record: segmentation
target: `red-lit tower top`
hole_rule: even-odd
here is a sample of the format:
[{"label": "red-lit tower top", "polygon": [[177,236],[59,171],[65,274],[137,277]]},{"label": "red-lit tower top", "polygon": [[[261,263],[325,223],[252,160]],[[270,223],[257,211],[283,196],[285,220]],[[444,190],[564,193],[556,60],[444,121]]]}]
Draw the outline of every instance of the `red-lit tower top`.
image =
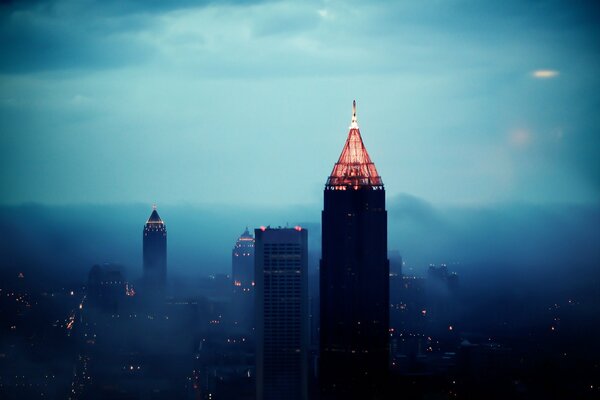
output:
[{"label": "red-lit tower top", "polygon": [[356,117],[356,102],[353,100],[353,114],[348,137],[341,154],[337,162],[334,166],[333,170],[326,183],[326,190],[347,190],[370,189],[376,190],[383,189],[383,183],[381,178],[378,173],[374,164],[371,160],[362,140]]}]

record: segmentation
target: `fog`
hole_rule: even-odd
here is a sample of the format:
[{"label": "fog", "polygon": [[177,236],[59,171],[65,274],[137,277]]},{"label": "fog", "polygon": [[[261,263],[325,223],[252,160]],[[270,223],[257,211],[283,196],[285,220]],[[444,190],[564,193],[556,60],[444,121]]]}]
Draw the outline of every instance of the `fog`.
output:
[{"label": "fog", "polygon": [[[230,274],[232,246],[245,227],[300,225],[309,230],[310,296],[316,296],[316,273],[320,250],[320,206],[258,207],[207,205],[159,205],[158,212],[167,225],[169,300],[162,310],[146,316],[142,295],[124,299],[113,311],[95,307],[89,291],[84,290],[92,264],[119,263],[128,282],[139,282],[142,272],[142,228],[152,209],[148,204],[48,206],[32,204],[0,207],[0,228],[4,234],[0,244],[0,280],[34,305],[22,308],[12,297],[2,297],[6,328],[0,339],[0,353],[6,358],[0,369],[7,378],[9,398],[19,398],[25,382],[44,386],[49,395],[59,399],[74,386],[90,398],[115,398],[116,390],[131,382],[133,393],[148,393],[158,386],[164,399],[178,397],[186,387],[180,380],[197,370],[206,376],[227,376],[219,361],[223,358],[241,371],[246,380],[232,380],[219,389],[224,398],[253,398],[252,339],[232,345],[229,339],[240,333],[231,322],[230,287],[227,279],[205,279],[209,274]],[[403,373],[435,367],[435,358],[423,358],[419,341],[433,335],[442,351],[461,352],[463,341],[484,346],[491,341],[498,342],[487,354],[494,358],[495,351],[510,357],[501,371],[482,368],[481,376],[496,380],[481,386],[466,379],[464,389],[482,393],[489,387],[509,388],[518,377],[527,376],[529,393],[546,393],[548,376],[552,382],[565,377],[561,390],[589,388],[600,349],[595,339],[600,332],[596,317],[600,311],[600,207],[593,205],[555,205],[503,204],[483,206],[439,207],[407,194],[388,198],[389,250],[402,254],[404,275],[426,276],[425,295],[396,276],[389,292],[407,306],[404,311],[391,307],[392,324],[400,335],[414,334],[413,339],[396,341],[395,360],[414,360],[398,366]],[[449,272],[458,272],[457,287],[428,275],[428,264],[447,264]],[[95,377],[93,386],[80,384],[81,371]],[[400,379],[399,387],[424,394],[430,386],[404,387]],[[126,371],[134,366],[143,370],[132,379]],[[460,376],[465,376],[459,356],[455,360]],[[70,315],[76,328],[64,327]],[[418,284],[419,280],[406,279],[409,284]],[[448,382],[454,382],[454,375],[448,375]],[[312,338],[318,337],[314,324]],[[167,374],[161,367],[171,365]],[[20,272],[27,279],[16,279]],[[421,313],[427,308],[427,319]]]},{"label": "fog", "polygon": [[[553,282],[566,283],[571,275],[591,274],[590,279],[597,279],[600,262],[600,206],[568,204],[560,205],[504,204],[482,206],[438,207],[414,196],[401,195],[388,199],[389,249],[399,251],[406,264],[404,273],[420,275],[430,263],[445,263],[461,275],[461,280],[527,281],[542,278],[549,284]],[[9,273],[22,271],[37,274],[45,280],[64,275],[75,281],[84,281],[92,264],[108,262],[124,265],[128,279],[134,280],[141,276],[142,227],[152,208],[143,204],[51,206],[30,204],[0,207],[0,227],[5,234],[0,244],[2,271]],[[177,276],[197,277],[218,273],[229,273],[231,248],[245,227],[302,225],[308,228],[313,259],[318,259],[320,238],[320,206],[258,207],[207,205],[159,205],[158,210],[167,227],[169,273],[175,280]]]}]

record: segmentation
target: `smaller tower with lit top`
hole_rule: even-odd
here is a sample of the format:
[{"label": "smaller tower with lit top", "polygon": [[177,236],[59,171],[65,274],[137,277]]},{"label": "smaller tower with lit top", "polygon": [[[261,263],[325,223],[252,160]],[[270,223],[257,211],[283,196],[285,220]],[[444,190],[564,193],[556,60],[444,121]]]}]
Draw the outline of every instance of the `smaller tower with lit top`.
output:
[{"label": "smaller tower with lit top", "polygon": [[153,210],[143,229],[143,270],[144,296],[148,299],[153,299],[160,300],[164,299],[166,287],[167,267],[167,233],[165,224],[158,214],[155,204]]},{"label": "smaller tower with lit top", "polygon": [[254,317],[254,260],[255,240],[247,227],[236,242],[232,251],[232,303],[234,320],[239,327],[244,330],[249,330],[253,327]]}]

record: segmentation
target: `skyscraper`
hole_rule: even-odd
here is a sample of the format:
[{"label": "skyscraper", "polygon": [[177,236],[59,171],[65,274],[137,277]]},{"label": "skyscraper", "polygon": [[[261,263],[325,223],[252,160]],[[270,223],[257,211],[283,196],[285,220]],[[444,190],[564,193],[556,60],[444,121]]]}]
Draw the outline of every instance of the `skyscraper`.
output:
[{"label": "skyscraper", "polygon": [[144,297],[148,300],[164,300],[166,284],[167,264],[167,235],[166,226],[158,214],[155,206],[153,206],[153,210],[143,229],[143,283]]},{"label": "skyscraper", "polygon": [[356,103],[354,102],[352,119],[348,136],[340,157],[326,183],[324,193],[324,209],[322,213],[322,257],[320,265],[320,299],[321,303],[320,358],[319,378],[323,398],[383,398],[388,373],[389,313],[389,262],[387,258],[387,213],[385,207],[385,193],[382,180],[368,154],[361,137],[356,116]]},{"label": "skyscraper", "polygon": [[242,329],[248,330],[253,326],[254,322],[254,260],[255,240],[247,228],[238,239],[232,251],[232,295],[233,315],[235,320]]},{"label": "skyscraper", "polygon": [[307,229],[297,228],[263,228],[255,230],[256,246],[255,262],[256,302],[256,366],[257,400],[297,399],[304,400],[308,398],[308,361],[307,357],[308,339],[308,270]]},{"label": "skyscraper", "polygon": [[111,264],[105,264],[101,265],[94,265],[91,269],[88,276],[87,291],[87,296],[90,306],[111,313],[118,313],[119,309],[127,295],[127,283],[123,277],[122,269],[119,265]]}]

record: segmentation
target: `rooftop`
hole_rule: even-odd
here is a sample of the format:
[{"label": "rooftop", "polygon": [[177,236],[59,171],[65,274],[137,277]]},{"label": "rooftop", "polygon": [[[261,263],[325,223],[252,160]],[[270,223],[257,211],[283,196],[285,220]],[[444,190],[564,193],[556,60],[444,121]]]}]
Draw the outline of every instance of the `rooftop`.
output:
[{"label": "rooftop", "polygon": [[353,105],[353,115],[346,142],[340,156],[329,177],[326,184],[326,189],[333,190],[356,190],[364,188],[377,189],[383,189],[383,183],[364,145],[357,122],[356,111],[356,103],[354,100]]},{"label": "rooftop", "polygon": [[153,205],[153,210],[151,214],[146,223],[149,224],[164,224],[164,223],[157,212],[156,205]]}]

